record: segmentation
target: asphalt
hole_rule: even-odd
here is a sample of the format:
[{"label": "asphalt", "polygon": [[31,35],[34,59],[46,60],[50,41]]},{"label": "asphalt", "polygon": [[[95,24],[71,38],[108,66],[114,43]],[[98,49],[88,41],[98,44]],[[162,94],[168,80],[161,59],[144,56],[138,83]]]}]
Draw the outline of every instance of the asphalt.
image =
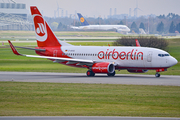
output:
[{"label": "asphalt", "polygon": [[161,75],[161,77],[157,78],[153,75],[148,75],[130,74],[117,74],[113,77],[109,77],[105,74],[97,74],[93,77],[87,77],[85,73],[56,73],[38,72],[0,72],[0,81],[7,81],[26,82],[42,82],[61,83],[80,83],[99,84],[115,84],[142,85],[156,85],[175,86],[180,86],[180,76],[173,76],[165,75]]}]

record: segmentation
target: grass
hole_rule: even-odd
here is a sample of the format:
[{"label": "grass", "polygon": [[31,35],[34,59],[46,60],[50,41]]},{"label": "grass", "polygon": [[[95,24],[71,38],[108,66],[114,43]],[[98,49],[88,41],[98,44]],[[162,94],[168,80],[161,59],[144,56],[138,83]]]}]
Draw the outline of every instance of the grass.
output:
[{"label": "grass", "polygon": [[127,116],[160,117],[180,117],[180,87],[176,86],[153,86],[131,85],[122,85],[100,84],[83,84],[49,83],[32,83],[10,82],[0,82],[0,116]]},{"label": "grass", "polygon": [[[114,36],[119,37],[123,35],[116,32],[104,31],[86,31],[88,32],[84,31],[56,31],[54,32],[56,36],[62,36],[60,37],[64,36],[75,37],[75,36],[80,37],[103,37],[101,36],[108,37],[116,37]],[[35,37],[35,32],[33,31],[1,31],[0,34],[0,36],[7,37],[16,37],[20,36],[23,37],[30,36]]]}]

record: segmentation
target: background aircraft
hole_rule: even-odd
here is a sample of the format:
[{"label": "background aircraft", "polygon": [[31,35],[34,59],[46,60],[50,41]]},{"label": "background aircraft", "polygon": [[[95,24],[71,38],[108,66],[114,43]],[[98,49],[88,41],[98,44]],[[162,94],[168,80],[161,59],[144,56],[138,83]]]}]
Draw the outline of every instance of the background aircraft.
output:
[{"label": "background aircraft", "polygon": [[89,24],[83,16],[79,13],[77,13],[78,16],[82,26],[77,27],[75,26],[71,26],[71,28],[81,30],[110,30],[115,29],[118,33],[122,33],[126,34],[131,31],[130,30],[126,25],[89,25]]},{"label": "background aircraft", "polygon": [[170,67],[177,64],[177,60],[166,52],[162,50],[154,48],[141,47],[136,39],[136,47],[117,47],[113,46],[109,47],[91,46],[74,46],[63,41],[58,40],[58,39],[52,31],[43,17],[36,6],[31,6],[30,8],[34,23],[37,42],[38,47],[34,48],[28,48],[24,47],[22,48],[33,50],[40,56],[32,55],[28,55],[20,54],[9,40],[8,41],[13,52],[17,55],[29,57],[44,58],[48,59],[54,62],[74,67],[87,68],[87,76],[93,76],[97,73],[103,73],[109,76],[115,76],[115,70],[119,70],[126,69],[130,72],[139,73],[143,73],[149,70],[156,70],[156,77],[160,76],[159,72],[166,71]]}]

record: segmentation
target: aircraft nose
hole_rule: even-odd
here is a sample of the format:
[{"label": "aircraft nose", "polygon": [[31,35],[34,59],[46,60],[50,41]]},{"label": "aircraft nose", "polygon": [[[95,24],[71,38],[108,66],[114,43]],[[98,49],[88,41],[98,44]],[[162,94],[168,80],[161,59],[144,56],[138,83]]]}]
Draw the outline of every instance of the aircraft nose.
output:
[{"label": "aircraft nose", "polygon": [[171,66],[173,66],[177,64],[179,62],[173,57],[171,57],[170,62]]}]

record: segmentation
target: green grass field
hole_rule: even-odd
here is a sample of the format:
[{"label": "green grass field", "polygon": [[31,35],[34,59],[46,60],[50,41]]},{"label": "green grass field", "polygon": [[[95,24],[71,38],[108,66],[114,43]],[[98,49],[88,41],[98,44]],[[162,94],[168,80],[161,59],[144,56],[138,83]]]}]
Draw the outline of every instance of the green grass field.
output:
[{"label": "green grass field", "polygon": [[[110,31],[86,31],[88,32],[84,31],[56,31],[54,32],[57,37],[64,37],[62,36],[69,37],[103,37],[101,36],[106,37],[119,37],[123,35],[116,32]],[[25,37],[35,37],[35,32],[33,31],[1,31],[0,34],[1,38],[6,37],[12,38]]]},{"label": "green grass field", "polygon": [[180,87],[176,86],[154,86],[132,85],[121,85],[99,84],[76,84],[54,83],[32,83],[10,82],[0,82],[0,116],[132,116],[155,117],[180,117]]}]

